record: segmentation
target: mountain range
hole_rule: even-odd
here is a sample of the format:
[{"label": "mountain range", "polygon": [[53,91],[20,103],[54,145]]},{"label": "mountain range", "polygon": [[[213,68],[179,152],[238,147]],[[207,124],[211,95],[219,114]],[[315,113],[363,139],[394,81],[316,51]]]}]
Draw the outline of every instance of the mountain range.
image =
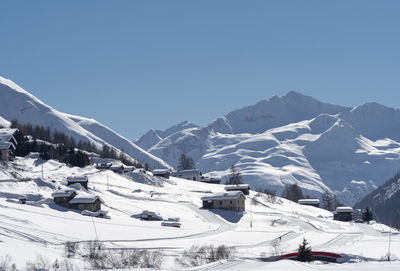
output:
[{"label": "mountain range", "polygon": [[105,144],[122,150],[133,158],[154,168],[177,168],[179,156],[183,153],[193,158],[197,167],[209,176],[222,178],[223,182],[229,177],[229,168],[234,164],[240,170],[244,182],[250,184],[253,189],[269,188],[281,193],[286,184],[298,184],[309,197],[320,197],[326,191],[336,193],[343,203],[353,205],[396,173],[400,167],[400,110],[375,103],[367,103],[354,107],[340,106],[322,102],[292,90],[282,97],[275,96],[219,117],[203,128],[186,120],[165,130],[152,129],[144,135],[133,142],[93,119],[62,113],[41,101],[11,81],[0,77],[0,121],[4,123],[15,119],[20,122],[43,126],[63,132],[77,140],[88,141],[100,148]]}]

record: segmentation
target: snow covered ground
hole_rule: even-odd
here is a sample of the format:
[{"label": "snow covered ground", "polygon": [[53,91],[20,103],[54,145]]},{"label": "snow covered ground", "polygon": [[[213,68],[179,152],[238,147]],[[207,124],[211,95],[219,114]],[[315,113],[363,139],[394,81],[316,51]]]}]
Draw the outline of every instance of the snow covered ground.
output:
[{"label": "snow covered ground", "polygon": [[[37,254],[45,255],[52,262],[56,259],[60,259],[64,256],[63,244],[67,241],[82,242],[98,238],[107,248],[136,248],[162,251],[165,256],[161,268],[170,270],[183,269],[173,261],[193,245],[224,245],[236,247],[237,253],[234,260],[218,262],[195,268],[190,270],[254,270],[264,268],[275,270],[309,270],[310,268],[318,270],[376,270],[377,266],[382,270],[399,270],[400,262],[387,263],[379,261],[388,251],[389,228],[380,224],[371,225],[333,221],[331,213],[315,207],[303,206],[281,199],[274,203],[252,191],[246,201],[246,211],[242,213],[227,211],[212,211],[201,209],[201,197],[210,193],[223,191],[224,185],[208,184],[174,178],[167,180],[158,178],[157,186],[153,186],[155,177],[139,172],[127,175],[119,175],[109,171],[100,171],[91,166],[84,168],[72,168],[55,161],[42,161],[35,155],[25,158],[18,158],[10,164],[0,164],[0,257],[9,254],[21,270],[27,261],[36,259]],[[105,202],[101,209],[108,211],[109,219],[84,216],[78,212],[55,205],[50,195],[59,188],[65,188],[66,177],[87,175],[89,179],[89,192],[100,196]],[[262,262],[257,259],[261,256],[269,256],[279,253],[293,252],[304,237],[309,241],[313,249],[358,256],[351,263],[339,264],[310,263],[306,264],[291,261],[269,262]],[[160,221],[144,221],[135,217],[144,210],[155,211],[165,218],[180,217],[181,228],[163,227]],[[400,256],[400,234],[394,231],[391,236],[391,250],[393,254]],[[89,267],[86,262],[77,257],[71,261],[82,269]],[[27,196],[27,204],[20,204],[17,199],[22,195]]]}]

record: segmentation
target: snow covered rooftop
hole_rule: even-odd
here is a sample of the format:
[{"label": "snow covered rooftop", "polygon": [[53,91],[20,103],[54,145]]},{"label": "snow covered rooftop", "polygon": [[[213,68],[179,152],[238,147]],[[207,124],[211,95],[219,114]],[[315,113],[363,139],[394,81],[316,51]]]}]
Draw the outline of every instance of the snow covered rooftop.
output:
[{"label": "snow covered rooftop", "polygon": [[305,204],[303,205],[312,204],[318,204],[320,203],[319,199],[299,199],[298,202],[298,204]]},{"label": "snow covered rooftop", "polygon": [[67,177],[67,181],[70,182],[88,182],[88,177],[86,176],[69,176],[71,177]]},{"label": "snow covered rooftop", "polygon": [[15,149],[14,143],[13,145],[11,142],[4,142],[0,141],[0,150],[6,150],[11,149],[9,148]]},{"label": "snow covered rooftop", "polygon": [[155,169],[151,172],[154,174],[162,174],[171,173],[170,170],[166,169]]},{"label": "snow covered rooftop", "polygon": [[216,193],[210,196],[205,196],[200,199],[204,201],[217,200],[234,199],[236,199],[240,197],[241,195],[245,196],[244,195],[241,191],[232,191],[228,192]]},{"label": "snow covered rooftop", "polygon": [[80,192],[79,194],[74,197],[74,198],[69,201],[70,204],[90,203],[94,203],[97,199],[99,199],[101,203],[105,203],[104,202],[99,196],[90,194],[88,193],[84,193]]},{"label": "snow covered rooftop", "polygon": [[248,184],[240,184],[236,185],[227,185],[225,186],[225,190],[230,191],[228,190],[243,189],[250,189],[250,185]]},{"label": "snow covered rooftop", "polygon": [[354,211],[352,207],[348,206],[344,206],[342,207],[338,207],[336,208],[336,212],[339,213],[351,212],[353,213]]},{"label": "snow covered rooftop", "polygon": [[69,197],[74,193],[76,193],[75,189],[67,189],[63,190],[60,190],[53,193],[51,195],[53,198],[58,197]]}]

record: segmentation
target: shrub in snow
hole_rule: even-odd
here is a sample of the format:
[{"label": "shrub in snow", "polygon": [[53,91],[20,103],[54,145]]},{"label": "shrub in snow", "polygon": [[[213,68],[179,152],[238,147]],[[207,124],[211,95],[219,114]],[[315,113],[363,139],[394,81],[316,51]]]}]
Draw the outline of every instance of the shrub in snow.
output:
[{"label": "shrub in snow", "polygon": [[27,261],[26,264],[26,271],[38,271],[56,270],[59,268],[55,269],[56,267],[53,268],[53,265],[51,264],[49,259],[39,254],[36,255],[36,260],[34,261]]},{"label": "shrub in snow", "polygon": [[198,266],[220,260],[228,259],[232,259],[236,252],[234,248],[229,247],[222,245],[215,247],[211,245],[209,246],[192,246],[189,250],[185,250],[182,256],[176,259],[176,262],[183,266],[187,267]]},{"label": "shrub in snow", "polygon": [[66,256],[68,258],[75,256],[76,253],[78,248],[79,248],[79,244],[75,242],[69,242],[69,241],[64,244],[65,257]]},{"label": "shrub in snow", "polygon": [[12,257],[9,255],[3,256],[5,257],[0,256],[0,271],[18,271],[15,264],[13,263],[12,262]]},{"label": "shrub in snow", "polygon": [[313,261],[313,257],[311,253],[311,248],[305,238],[303,238],[303,241],[299,246],[297,250],[298,252],[298,256],[297,254],[296,260],[303,262],[308,262]]}]

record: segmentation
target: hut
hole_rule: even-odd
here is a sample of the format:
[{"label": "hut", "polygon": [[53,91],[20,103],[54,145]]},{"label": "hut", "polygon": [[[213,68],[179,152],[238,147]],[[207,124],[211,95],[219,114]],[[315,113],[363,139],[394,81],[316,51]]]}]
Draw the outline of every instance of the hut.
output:
[{"label": "hut", "polygon": [[239,211],[245,211],[245,195],[240,191],[231,191],[227,192],[217,193],[210,196],[205,196],[201,198],[201,199],[203,203],[203,208],[212,209],[221,209]]},{"label": "hut", "polygon": [[344,206],[342,207],[338,207],[337,206],[336,211],[333,212],[334,216],[334,220],[343,221],[349,221],[353,220],[353,215],[354,211],[352,207],[348,206]]},{"label": "hut", "polygon": [[244,193],[242,194],[249,195],[250,188],[249,184],[239,184],[235,185],[229,185],[225,186],[225,190],[228,191],[240,191]]},{"label": "hut", "polygon": [[200,170],[196,169],[191,169],[187,170],[184,170],[173,172],[172,171],[171,176],[185,179],[189,180],[200,181],[202,177],[202,174]]},{"label": "hut", "polygon": [[69,186],[73,184],[79,183],[81,185],[86,189],[88,189],[88,177],[86,176],[72,176],[67,178],[67,185]]},{"label": "hut", "polygon": [[164,178],[168,179],[171,173],[170,170],[166,169],[155,169],[152,171],[153,175],[154,176],[161,177],[165,177]]},{"label": "hut", "polygon": [[298,202],[298,204],[303,205],[307,205],[311,206],[318,207],[320,206],[320,202],[319,199],[299,199]]},{"label": "hut", "polygon": [[99,197],[99,196],[86,193],[80,193],[70,200],[69,201],[69,207],[74,209],[84,211],[82,210],[87,210],[92,212],[96,212],[100,210],[101,210],[101,204],[105,202]]},{"label": "hut", "polygon": [[65,190],[60,190],[51,194],[51,195],[54,199],[54,201],[55,203],[64,207],[69,207],[69,201],[74,198],[77,194],[78,193],[74,190],[76,189],[67,189]]}]

